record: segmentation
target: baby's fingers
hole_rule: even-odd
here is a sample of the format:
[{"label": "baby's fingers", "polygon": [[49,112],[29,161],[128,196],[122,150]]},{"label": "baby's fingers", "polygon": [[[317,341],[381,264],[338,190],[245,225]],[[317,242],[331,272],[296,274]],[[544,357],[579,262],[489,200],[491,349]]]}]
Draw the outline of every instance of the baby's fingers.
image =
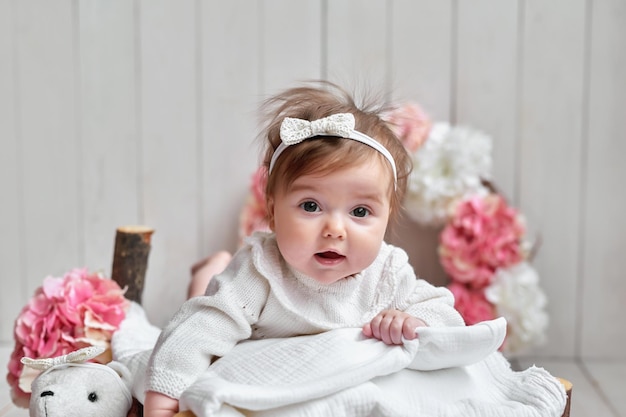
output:
[{"label": "baby's fingers", "polygon": [[388,329],[388,341],[384,343],[398,345],[402,344],[402,339],[404,331],[404,323],[407,321],[400,315],[393,315],[389,323]]},{"label": "baby's fingers", "polygon": [[374,336],[373,335],[372,328],[370,323],[367,323],[363,326],[362,331],[365,336],[370,338]]},{"label": "baby's fingers", "polygon": [[406,340],[412,340],[418,337],[416,331],[417,327],[423,327],[427,326],[425,322],[420,319],[413,317],[408,317],[404,322],[402,330],[403,335]]},{"label": "baby's fingers", "polygon": [[366,336],[375,338],[381,341],[381,330],[380,328],[383,317],[382,314],[379,314],[373,318],[369,323],[364,326],[364,333]]},{"label": "baby's fingers", "polygon": [[363,326],[363,334],[367,337],[372,337],[382,341],[389,345],[399,345],[403,343],[403,338],[407,340],[414,340],[417,336],[415,330],[418,327],[427,325],[423,321],[407,314],[396,310],[385,310],[377,315],[368,323]]},{"label": "baby's fingers", "polygon": [[418,327],[414,321],[409,318],[404,321],[402,325],[402,336],[407,340],[412,340],[416,338],[417,338],[416,329],[416,327]]},{"label": "baby's fingers", "polygon": [[400,344],[402,343],[403,322],[403,318],[394,311],[392,310],[385,310],[376,316],[370,323],[371,332],[373,337],[380,340],[389,345]]}]

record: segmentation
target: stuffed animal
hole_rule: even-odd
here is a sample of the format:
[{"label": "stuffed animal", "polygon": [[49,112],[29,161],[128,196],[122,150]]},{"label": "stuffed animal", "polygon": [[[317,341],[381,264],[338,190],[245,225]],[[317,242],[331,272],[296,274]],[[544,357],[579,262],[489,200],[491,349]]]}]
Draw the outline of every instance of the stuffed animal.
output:
[{"label": "stuffed animal", "polygon": [[87,347],[65,355],[53,358],[41,359],[22,358],[22,363],[27,366],[42,371],[33,381],[29,409],[29,417],[126,417],[132,405],[131,386],[132,381],[130,372],[126,366],[118,362],[111,362],[106,365],[86,362],[104,352],[104,348],[98,347]]}]

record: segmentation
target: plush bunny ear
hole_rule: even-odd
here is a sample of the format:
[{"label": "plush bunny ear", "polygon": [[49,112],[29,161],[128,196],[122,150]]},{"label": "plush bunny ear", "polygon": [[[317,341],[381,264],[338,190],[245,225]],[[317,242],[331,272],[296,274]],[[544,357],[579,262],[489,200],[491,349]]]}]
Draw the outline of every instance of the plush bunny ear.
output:
[{"label": "plush bunny ear", "polygon": [[91,346],[89,347],[83,348],[65,355],[51,358],[38,359],[34,359],[26,357],[21,358],[21,363],[34,369],[41,370],[43,371],[58,365],[73,363],[83,363],[98,356],[106,350],[103,346]]},{"label": "plush bunny ear", "polygon": [[132,375],[130,371],[127,366],[120,362],[112,361],[106,365],[115,371],[120,377],[129,387],[132,383]]}]

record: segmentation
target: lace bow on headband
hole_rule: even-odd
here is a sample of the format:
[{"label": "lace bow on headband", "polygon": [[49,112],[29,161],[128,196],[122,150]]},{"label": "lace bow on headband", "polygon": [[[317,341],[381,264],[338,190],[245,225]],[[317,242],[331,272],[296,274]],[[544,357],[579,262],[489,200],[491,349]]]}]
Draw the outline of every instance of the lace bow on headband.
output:
[{"label": "lace bow on headband", "polygon": [[283,143],[287,145],[293,145],[299,143],[308,138],[320,135],[325,136],[337,136],[345,138],[349,137],[355,126],[355,117],[350,113],[339,113],[320,119],[313,121],[287,117],[283,120],[280,130],[280,136]]},{"label": "lace bow on headband", "polygon": [[276,161],[288,146],[295,145],[307,139],[327,136],[331,136],[354,140],[369,146],[382,154],[390,162],[394,177],[394,183],[397,182],[397,176],[395,162],[392,155],[381,143],[370,137],[358,131],[354,130],[355,126],[355,119],[353,114],[349,113],[339,113],[317,120],[311,121],[295,118],[285,117],[281,125],[280,132],[281,142],[274,152],[271,159],[269,169],[269,173],[271,173]]},{"label": "lace bow on headband", "polygon": [[21,362],[25,365],[38,370],[42,370],[42,371],[70,364],[81,364],[96,357],[105,351],[105,347],[95,346],[91,346],[89,347],[83,348],[65,355],[51,358],[31,359],[33,358],[25,357],[21,358]]}]

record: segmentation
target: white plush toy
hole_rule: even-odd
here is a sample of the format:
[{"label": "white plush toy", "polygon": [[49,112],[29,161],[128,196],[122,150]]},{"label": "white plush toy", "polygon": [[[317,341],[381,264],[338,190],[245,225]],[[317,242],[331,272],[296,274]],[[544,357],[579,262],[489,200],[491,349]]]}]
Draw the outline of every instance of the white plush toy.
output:
[{"label": "white plush toy", "polygon": [[62,356],[46,359],[21,358],[22,364],[43,371],[33,380],[29,409],[29,417],[126,417],[132,403],[130,387],[132,381],[130,372],[126,366],[118,362],[111,362],[106,365],[86,362],[102,353],[105,348],[97,347],[88,347]]}]

